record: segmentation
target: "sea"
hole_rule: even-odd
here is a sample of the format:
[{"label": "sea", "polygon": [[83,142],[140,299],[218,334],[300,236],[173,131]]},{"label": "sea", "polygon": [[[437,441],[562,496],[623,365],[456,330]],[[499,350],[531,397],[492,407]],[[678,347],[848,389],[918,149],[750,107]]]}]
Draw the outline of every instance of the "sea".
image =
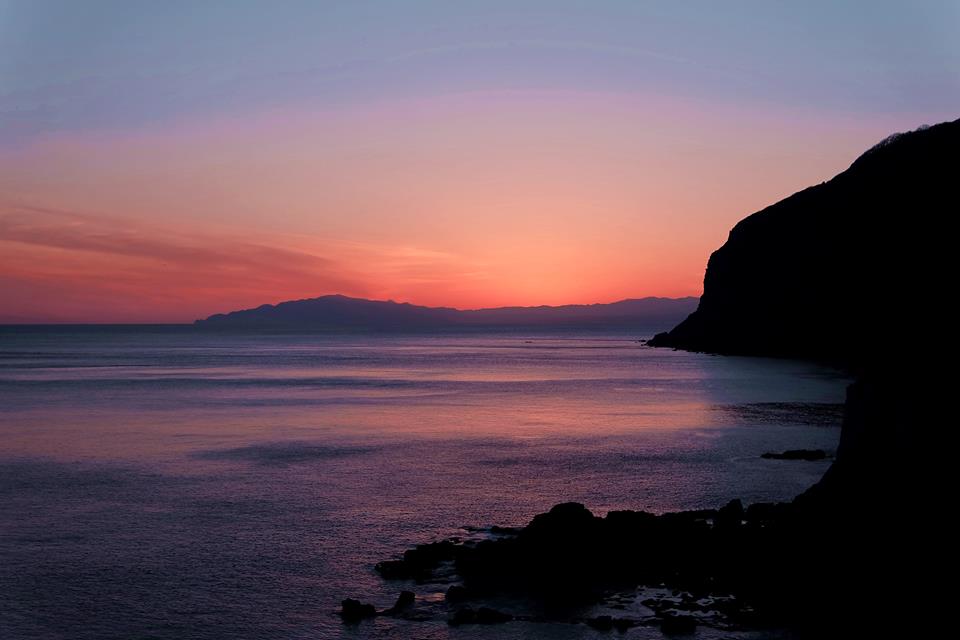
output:
[{"label": "sea", "polygon": [[[666,326],[613,331],[524,329],[420,334],[305,334],[211,333],[184,326],[0,326],[0,639],[95,639],[590,638],[609,635],[565,621],[515,622],[489,627],[450,627],[441,614],[422,622],[384,618],[345,625],[336,613],[347,596],[386,608],[403,588],[442,613],[445,586],[383,581],[372,567],[414,545],[455,536],[481,535],[492,525],[519,526],[559,502],[580,501],[596,514],[625,508],[661,512],[721,506],[733,498],[751,502],[788,500],[817,482],[830,463],[763,459],[760,454],[791,449],[836,449],[847,377],[841,372],[806,362],[699,354],[648,347],[641,341]],[[767,637],[700,628],[697,638]],[[631,629],[630,638],[662,638],[657,627]]]}]

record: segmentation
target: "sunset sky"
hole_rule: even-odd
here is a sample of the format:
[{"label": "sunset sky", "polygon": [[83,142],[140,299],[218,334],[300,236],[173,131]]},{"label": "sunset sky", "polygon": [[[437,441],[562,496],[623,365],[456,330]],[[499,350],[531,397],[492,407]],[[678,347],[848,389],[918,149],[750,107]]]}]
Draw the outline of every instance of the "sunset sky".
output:
[{"label": "sunset sky", "polygon": [[729,2],[294,2],[0,1],[0,322],[181,322],[232,309],[332,293],[455,307],[602,302],[630,297],[700,295],[705,261],[737,220],[791,193],[834,176],[873,143],[893,132],[960,117],[960,2]]}]

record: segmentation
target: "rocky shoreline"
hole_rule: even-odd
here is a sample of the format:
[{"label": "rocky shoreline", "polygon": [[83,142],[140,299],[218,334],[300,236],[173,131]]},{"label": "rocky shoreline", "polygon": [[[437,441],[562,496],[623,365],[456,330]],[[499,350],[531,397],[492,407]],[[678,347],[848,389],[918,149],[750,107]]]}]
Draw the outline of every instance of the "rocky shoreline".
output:
[{"label": "rocky shoreline", "polygon": [[[659,627],[666,634],[690,633],[700,625],[725,630],[750,629],[784,623],[784,617],[771,608],[767,592],[773,566],[781,573],[790,570],[789,541],[790,522],[800,508],[792,504],[757,503],[744,508],[738,499],[721,508],[656,515],[641,511],[613,511],[600,518],[578,503],[558,504],[520,529],[491,528],[479,539],[452,538],[407,549],[400,558],[379,562],[375,569],[385,580],[410,582],[428,589],[446,588],[442,603],[414,606],[414,593],[405,590],[396,606],[381,612],[353,600],[344,600],[341,616],[348,622],[381,615],[424,621],[446,620],[450,625],[495,624],[513,621],[583,624],[595,629],[624,631],[635,626]],[[611,611],[607,614],[586,616],[576,613],[592,607]],[[510,601],[511,610],[496,609],[492,603]]]},{"label": "rocky shoreline", "polygon": [[[920,284],[935,283],[938,295],[952,291],[952,271],[933,264],[933,241],[951,235],[944,229],[955,191],[955,156],[960,144],[960,120],[893,136],[862,155],[849,169],[829,181],[799,192],[741,221],[709,261],[699,308],[677,327],[650,340],[647,345],[723,354],[801,358],[835,363],[858,375],[848,390],[840,441],[831,467],[816,485],[789,503],[743,505],[736,500],[719,509],[656,515],[639,511],[615,511],[598,518],[579,503],[560,504],[516,532],[471,544],[449,540],[410,549],[401,558],[376,565],[383,578],[419,581],[453,580],[444,603],[454,624],[520,619],[480,612],[488,599],[510,593],[558,612],[554,618],[571,620],[584,602],[627,606],[622,596],[644,589],[666,589],[670,597],[650,598],[635,617],[612,615],[577,620],[599,629],[628,629],[632,624],[659,625],[665,633],[687,633],[702,624],[720,628],[782,626],[810,638],[889,636],[932,637],[949,608],[932,577],[951,555],[944,542],[944,502],[932,499],[947,484],[932,479],[946,422],[937,410],[947,396],[930,373],[941,352],[901,340],[891,346],[889,336],[940,335],[928,326],[934,313],[910,304]],[[797,450],[768,454],[772,459],[811,460],[827,458],[826,452]]]}]

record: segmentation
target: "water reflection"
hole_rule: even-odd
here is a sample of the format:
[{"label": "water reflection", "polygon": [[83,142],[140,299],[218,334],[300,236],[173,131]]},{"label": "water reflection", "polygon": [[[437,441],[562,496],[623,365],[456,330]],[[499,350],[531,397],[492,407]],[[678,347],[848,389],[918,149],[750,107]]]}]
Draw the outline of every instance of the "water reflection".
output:
[{"label": "water reflection", "polygon": [[[345,592],[387,607],[397,595],[371,572],[372,564],[422,540],[455,534],[464,525],[521,524],[558,501],[577,500],[598,512],[626,508],[659,511],[717,505],[735,496],[750,501],[788,498],[813,483],[828,463],[789,463],[760,459],[761,452],[794,448],[835,448],[844,381],[831,371],[797,363],[709,356],[643,348],[627,335],[389,337],[199,336],[190,332],[47,333],[37,335],[0,333],[0,435],[0,593],[6,594],[3,623],[27,635],[54,636],[68,628],[73,637],[258,637],[338,637],[347,632],[329,613]],[[497,630],[496,636],[541,637],[545,630]],[[448,637],[444,625],[416,630],[418,637]],[[374,626],[373,634],[408,635],[414,631]]]}]

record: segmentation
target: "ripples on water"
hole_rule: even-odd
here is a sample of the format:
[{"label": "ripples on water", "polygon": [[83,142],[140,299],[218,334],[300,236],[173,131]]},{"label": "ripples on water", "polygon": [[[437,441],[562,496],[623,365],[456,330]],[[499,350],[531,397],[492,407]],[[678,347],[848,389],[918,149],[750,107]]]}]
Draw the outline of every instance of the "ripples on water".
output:
[{"label": "ripples on water", "polygon": [[[36,330],[0,328],[0,632],[2,638],[129,638],[594,637],[585,626],[511,624],[489,630],[382,620],[347,629],[331,613],[348,594],[387,607],[402,585],[381,583],[371,565],[417,543],[456,534],[461,526],[519,525],[559,501],[577,500],[599,513],[614,509],[671,510],[717,506],[736,496],[749,501],[788,499],[816,481],[829,463],[761,460],[760,453],[795,448],[835,448],[845,379],[815,365],[772,360],[718,357],[645,348],[631,335],[572,333],[558,335],[310,336],[209,335],[184,329]],[[659,637],[658,630],[636,629],[631,637]]]}]

